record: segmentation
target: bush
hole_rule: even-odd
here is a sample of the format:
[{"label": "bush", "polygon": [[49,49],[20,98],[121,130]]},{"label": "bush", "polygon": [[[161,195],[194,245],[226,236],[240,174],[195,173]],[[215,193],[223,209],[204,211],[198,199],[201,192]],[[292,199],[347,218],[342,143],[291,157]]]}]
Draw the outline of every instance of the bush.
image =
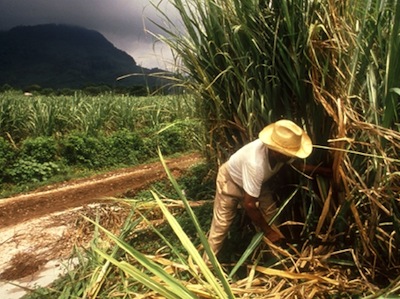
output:
[{"label": "bush", "polygon": [[90,168],[100,168],[108,165],[107,158],[108,149],[104,140],[101,136],[95,137],[87,135],[83,133],[77,132],[67,136],[65,139],[61,140],[61,153],[63,157],[66,161],[68,165],[81,165]]},{"label": "bush", "polygon": [[168,155],[170,154],[182,152],[186,151],[192,148],[193,135],[191,131],[191,123],[177,123],[163,131],[159,135],[160,146],[164,153]]},{"label": "bush", "polygon": [[37,137],[35,138],[29,138],[23,141],[21,147],[20,153],[21,157],[29,157],[38,162],[41,163],[49,162],[57,160],[57,143],[53,137]]},{"label": "bush", "polygon": [[6,171],[12,164],[15,158],[16,154],[15,150],[12,148],[11,144],[4,139],[4,138],[0,137],[0,183],[4,181],[6,177],[7,176]]},{"label": "bush", "polygon": [[[44,136],[32,138],[28,138],[21,142],[19,149],[14,149],[8,141],[0,137],[0,182],[15,184],[39,182],[49,179],[53,175],[60,174],[61,170],[69,166],[85,169],[99,170],[113,167],[121,167],[134,165],[158,158],[157,148],[160,147],[163,154],[168,155],[185,152],[193,148],[193,133],[196,129],[196,125],[190,122],[186,122],[149,128],[145,128],[140,131],[131,131],[127,129],[122,129],[107,135],[101,131],[94,136],[84,132],[76,131],[59,138]],[[199,198],[205,194],[195,191],[189,191],[197,184],[188,182],[185,188],[189,193],[191,198]],[[196,174],[198,179],[204,175],[200,172]]]},{"label": "bush", "polygon": [[7,170],[7,174],[11,179],[14,183],[21,184],[26,183],[39,182],[44,181],[59,173],[61,171],[61,167],[57,163],[51,162],[47,162],[41,163],[32,158],[28,157],[19,159],[13,166],[13,167]]},{"label": "bush", "polygon": [[146,153],[149,157],[157,157],[157,148],[159,147],[161,151],[164,155],[169,155],[177,153],[181,153],[190,150],[194,148],[195,132],[197,126],[198,128],[198,123],[190,122],[183,123],[175,123],[171,125],[165,127],[161,127],[155,128],[151,131],[147,132],[147,136],[144,140],[144,149]]},{"label": "bush", "polygon": [[144,145],[142,138],[136,133],[125,129],[124,130],[118,131],[108,138],[107,141],[109,147],[110,163],[112,160],[114,165],[123,164],[128,165],[135,164],[142,159],[138,156],[142,149]]},{"label": "bush", "polygon": [[142,152],[144,143],[142,139],[137,133],[126,130],[121,130],[108,137],[100,134],[96,137],[81,133],[76,133],[69,135],[61,141],[61,153],[69,165],[79,165],[90,168],[95,168],[97,169],[105,167],[121,165],[128,165],[137,164],[139,160],[138,153]]}]

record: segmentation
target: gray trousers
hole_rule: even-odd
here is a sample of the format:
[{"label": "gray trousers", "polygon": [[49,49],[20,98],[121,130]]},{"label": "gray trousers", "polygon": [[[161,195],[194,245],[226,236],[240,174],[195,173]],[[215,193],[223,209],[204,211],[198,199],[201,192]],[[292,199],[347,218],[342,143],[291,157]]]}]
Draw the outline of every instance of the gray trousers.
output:
[{"label": "gray trousers", "polygon": [[[213,217],[208,239],[208,242],[215,255],[219,252],[228,233],[231,225],[237,213],[238,207],[243,199],[244,195],[244,190],[235,183],[233,181],[228,171],[226,162],[219,169],[216,182],[216,192],[214,202]],[[258,207],[267,222],[269,222],[276,212],[277,208],[271,192],[266,188],[264,187],[258,200]]]}]

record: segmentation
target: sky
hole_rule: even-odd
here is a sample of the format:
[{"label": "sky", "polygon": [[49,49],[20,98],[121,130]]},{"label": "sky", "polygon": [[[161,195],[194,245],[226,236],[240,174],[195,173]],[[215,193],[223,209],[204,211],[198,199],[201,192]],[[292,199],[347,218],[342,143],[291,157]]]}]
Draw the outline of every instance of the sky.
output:
[{"label": "sky", "polygon": [[0,30],[7,30],[20,25],[33,25],[53,23],[75,25],[98,31],[118,48],[126,52],[134,58],[137,64],[147,68],[158,67],[164,69],[171,69],[172,58],[169,48],[160,42],[155,42],[154,38],[147,32],[162,33],[150,20],[163,24],[158,11],[152,6],[151,2],[158,4],[164,12],[173,20],[179,20],[178,15],[168,0],[122,0],[0,0]]}]

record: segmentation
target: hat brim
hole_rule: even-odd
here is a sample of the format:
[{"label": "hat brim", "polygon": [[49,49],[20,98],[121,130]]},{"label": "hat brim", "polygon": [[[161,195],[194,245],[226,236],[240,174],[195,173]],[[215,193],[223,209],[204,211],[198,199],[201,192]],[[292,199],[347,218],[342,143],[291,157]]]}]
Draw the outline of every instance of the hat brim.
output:
[{"label": "hat brim", "polygon": [[295,150],[284,148],[275,143],[271,138],[272,134],[275,125],[274,123],[265,127],[259,134],[259,139],[269,148],[275,151],[279,152],[283,154],[291,157],[304,158],[308,157],[311,153],[313,148],[312,146],[312,142],[309,136],[303,131],[301,139],[301,145],[299,149]]}]

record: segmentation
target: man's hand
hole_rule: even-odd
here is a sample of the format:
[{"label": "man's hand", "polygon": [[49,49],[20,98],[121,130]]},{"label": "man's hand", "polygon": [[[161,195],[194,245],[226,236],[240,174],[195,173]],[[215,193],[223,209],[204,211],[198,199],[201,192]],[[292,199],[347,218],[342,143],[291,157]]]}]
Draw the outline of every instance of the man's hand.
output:
[{"label": "man's hand", "polygon": [[280,232],[275,230],[268,225],[257,206],[256,205],[257,199],[245,193],[244,195],[243,206],[246,212],[254,224],[260,228],[264,233],[264,236],[274,243],[284,239],[284,237]]}]

